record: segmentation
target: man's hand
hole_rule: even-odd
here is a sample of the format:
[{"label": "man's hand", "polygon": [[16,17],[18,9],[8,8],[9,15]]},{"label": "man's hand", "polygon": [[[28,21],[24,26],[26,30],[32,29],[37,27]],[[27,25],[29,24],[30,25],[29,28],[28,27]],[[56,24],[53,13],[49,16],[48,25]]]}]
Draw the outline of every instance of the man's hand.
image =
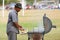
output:
[{"label": "man's hand", "polygon": [[20,34],[25,34],[29,31],[24,28],[20,28]]},{"label": "man's hand", "polygon": [[19,30],[24,31],[24,29],[19,27]]}]

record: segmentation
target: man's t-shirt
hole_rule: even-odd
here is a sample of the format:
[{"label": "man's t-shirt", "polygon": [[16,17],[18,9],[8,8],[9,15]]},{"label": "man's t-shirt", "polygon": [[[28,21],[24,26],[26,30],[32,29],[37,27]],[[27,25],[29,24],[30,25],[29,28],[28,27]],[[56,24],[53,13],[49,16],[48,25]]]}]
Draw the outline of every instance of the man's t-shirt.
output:
[{"label": "man's t-shirt", "polygon": [[14,32],[19,33],[19,32],[18,28],[13,25],[13,22],[18,22],[18,16],[16,11],[15,10],[11,10],[8,17],[7,29],[7,33],[11,31]]}]

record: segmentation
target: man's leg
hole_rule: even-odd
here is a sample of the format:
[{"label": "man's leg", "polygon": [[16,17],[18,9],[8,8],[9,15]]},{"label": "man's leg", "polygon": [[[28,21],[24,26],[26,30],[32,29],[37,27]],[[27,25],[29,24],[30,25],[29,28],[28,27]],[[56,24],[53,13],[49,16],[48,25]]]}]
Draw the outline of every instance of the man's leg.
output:
[{"label": "man's leg", "polygon": [[8,35],[8,40],[17,40],[17,34],[14,32],[10,32],[6,35]]}]

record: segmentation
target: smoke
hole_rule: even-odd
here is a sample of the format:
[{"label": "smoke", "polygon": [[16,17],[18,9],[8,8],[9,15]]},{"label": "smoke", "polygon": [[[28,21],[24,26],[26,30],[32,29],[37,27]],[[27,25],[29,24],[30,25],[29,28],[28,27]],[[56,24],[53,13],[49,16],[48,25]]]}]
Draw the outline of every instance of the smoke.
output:
[{"label": "smoke", "polygon": [[44,32],[43,20],[41,20],[38,24],[38,26],[33,28],[33,32],[37,32],[42,33]]}]

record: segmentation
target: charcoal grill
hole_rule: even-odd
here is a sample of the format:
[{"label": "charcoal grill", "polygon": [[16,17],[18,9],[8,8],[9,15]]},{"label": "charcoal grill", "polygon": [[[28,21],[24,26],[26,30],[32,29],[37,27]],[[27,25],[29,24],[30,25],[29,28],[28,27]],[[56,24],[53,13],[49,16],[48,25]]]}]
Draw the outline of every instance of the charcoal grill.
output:
[{"label": "charcoal grill", "polygon": [[[34,30],[27,32],[28,36],[28,40],[44,40],[44,35],[50,32],[52,28],[56,28],[56,26],[54,25],[52,25],[52,23],[50,19],[46,16],[46,15],[45,13],[43,17],[43,21],[44,31],[42,33],[38,31],[39,32],[35,32]],[[40,36],[41,36],[41,37],[40,38]],[[35,38],[34,39],[34,37],[35,37]]]}]

